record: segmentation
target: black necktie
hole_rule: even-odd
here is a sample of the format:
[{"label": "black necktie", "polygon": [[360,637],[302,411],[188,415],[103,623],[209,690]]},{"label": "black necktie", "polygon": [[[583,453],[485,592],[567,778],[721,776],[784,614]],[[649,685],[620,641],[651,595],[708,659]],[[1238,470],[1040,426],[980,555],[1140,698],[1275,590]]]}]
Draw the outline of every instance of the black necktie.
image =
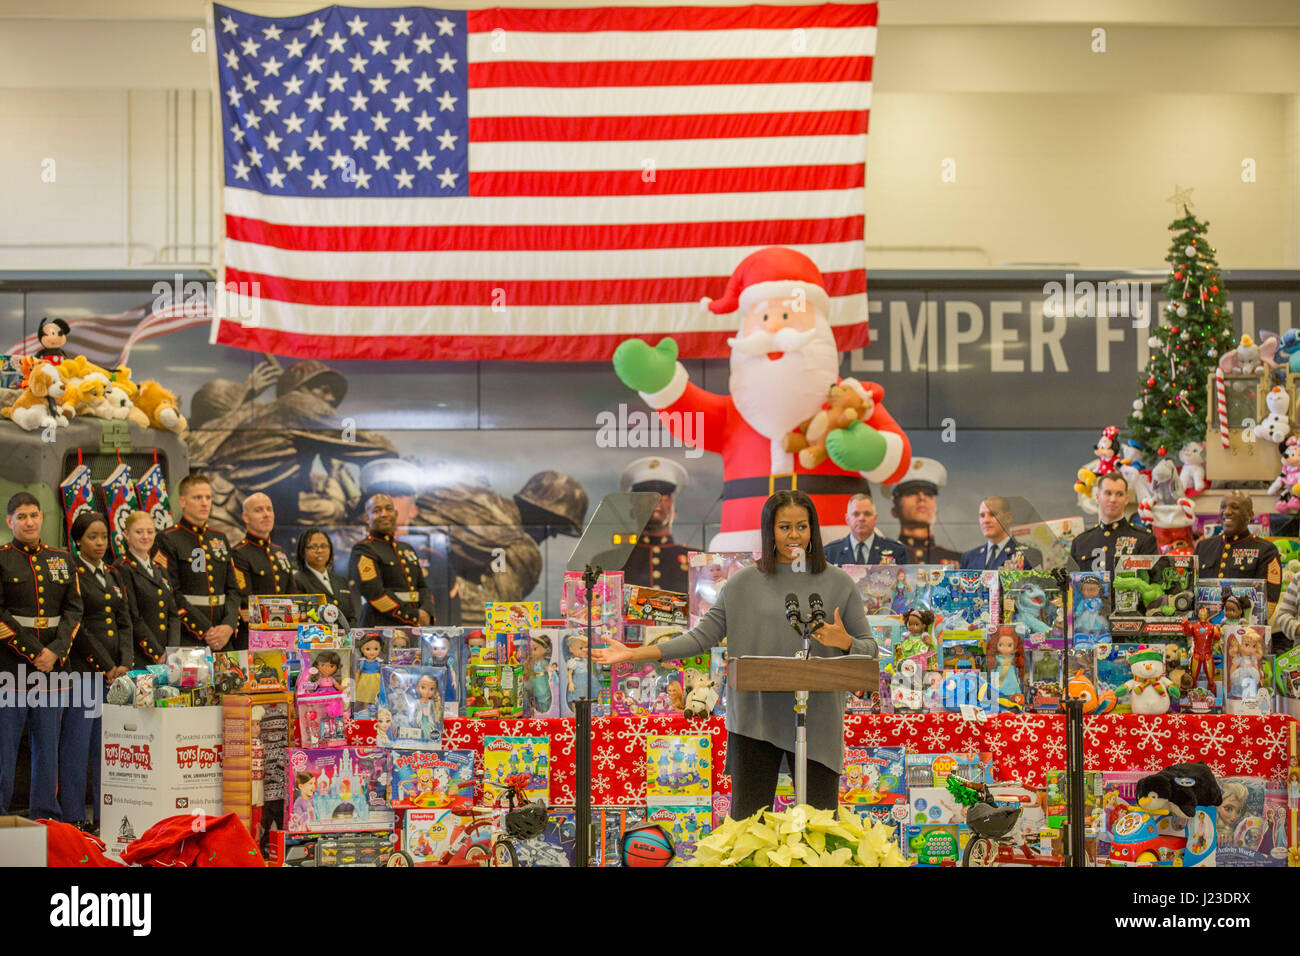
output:
[{"label": "black necktie", "polygon": [[866,564],[864,553],[864,542],[858,542],[856,546],[856,562],[858,565],[862,565]]},{"label": "black necktie", "polygon": [[993,567],[994,559],[997,552],[997,546],[991,543],[987,547],[987,551],[985,564],[985,568],[989,569]]}]

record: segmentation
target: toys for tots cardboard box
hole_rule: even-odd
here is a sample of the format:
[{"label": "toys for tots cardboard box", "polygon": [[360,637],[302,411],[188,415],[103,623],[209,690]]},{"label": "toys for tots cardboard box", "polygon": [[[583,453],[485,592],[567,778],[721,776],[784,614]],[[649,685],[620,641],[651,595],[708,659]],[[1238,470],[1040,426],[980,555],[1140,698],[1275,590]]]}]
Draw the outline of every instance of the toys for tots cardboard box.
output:
[{"label": "toys for tots cardboard box", "polygon": [[110,852],[118,853],[157,822],[168,817],[201,812],[219,816],[222,812],[222,708],[216,707],[145,708],[105,705],[103,709],[101,769],[101,834]]}]

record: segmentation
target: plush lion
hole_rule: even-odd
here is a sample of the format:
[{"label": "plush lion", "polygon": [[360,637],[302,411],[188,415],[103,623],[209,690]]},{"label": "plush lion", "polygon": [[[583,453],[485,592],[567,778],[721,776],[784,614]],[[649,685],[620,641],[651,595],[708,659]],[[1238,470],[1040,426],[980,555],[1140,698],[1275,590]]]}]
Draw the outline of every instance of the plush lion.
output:
[{"label": "plush lion", "polygon": [[174,394],[156,381],[150,380],[142,383],[135,399],[136,407],[146,418],[149,426],[157,429],[171,431],[178,435],[183,434],[188,426],[184,416],[180,413],[179,404]]},{"label": "plush lion", "polygon": [[874,402],[849,386],[834,384],[828,390],[828,398],[818,413],[801,424],[798,430],[785,434],[782,442],[784,450],[791,453],[798,452],[800,463],[806,470],[812,470],[828,458],[825,442],[830,432],[849,427],[854,421],[866,421],[874,411]]}]

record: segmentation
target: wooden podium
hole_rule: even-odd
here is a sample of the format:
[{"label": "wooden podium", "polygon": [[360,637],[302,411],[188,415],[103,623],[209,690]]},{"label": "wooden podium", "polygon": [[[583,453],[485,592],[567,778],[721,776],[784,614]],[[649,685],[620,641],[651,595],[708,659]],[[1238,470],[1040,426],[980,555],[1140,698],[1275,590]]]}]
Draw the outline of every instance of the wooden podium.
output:
[{"label": "wooden podium", "polygon": [[791,692],[795,694],[796,734],[795,763],[794,769],[796,804],[805,804],[807,755],[806,722],[807,701],[809,692],[876,692],[879,686],[879,660],[862,654],[827,658],[799,656],[792,657],[748,656],[728,659],[728,681],[735,690],[746,692]]}]

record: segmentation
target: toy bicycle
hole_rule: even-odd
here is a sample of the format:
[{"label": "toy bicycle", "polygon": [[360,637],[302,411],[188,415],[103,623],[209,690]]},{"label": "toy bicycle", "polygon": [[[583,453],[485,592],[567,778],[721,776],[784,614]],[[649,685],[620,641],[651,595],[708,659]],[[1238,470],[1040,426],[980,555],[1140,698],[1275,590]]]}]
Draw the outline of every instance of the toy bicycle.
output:
[{"label": "toy bicycle", "polygon": [[[450,834],[450,847],[431,865],[446,866],[486,866],[511,867],[519,865],[515,843],[536,837],[545,830],[547,808],[544,800],[525,801],[521,792],[528,782],[529,774],[508,775],[503,781],[504,789],[489,805],[452,810],[462,820]],[[391,867],[416,866],[415,859],[408,847],[392,853],[387,864]],[[504,813],[504,833],[493,831],[494,821]]]},{"label": "toy bicycle", "polygon": [[1010,864],[1063,867],[1066,863],[1064,856],[1036,854],[1031,851],[1017,827],[1024,809],[1019,802],[1000,804],[994,800],[990,787],[983,783],[952,774],[948,779],[948,788],[957,800],[967,806],[966,824],[974,833],[962,853],[961,867],[989,867]]}]

